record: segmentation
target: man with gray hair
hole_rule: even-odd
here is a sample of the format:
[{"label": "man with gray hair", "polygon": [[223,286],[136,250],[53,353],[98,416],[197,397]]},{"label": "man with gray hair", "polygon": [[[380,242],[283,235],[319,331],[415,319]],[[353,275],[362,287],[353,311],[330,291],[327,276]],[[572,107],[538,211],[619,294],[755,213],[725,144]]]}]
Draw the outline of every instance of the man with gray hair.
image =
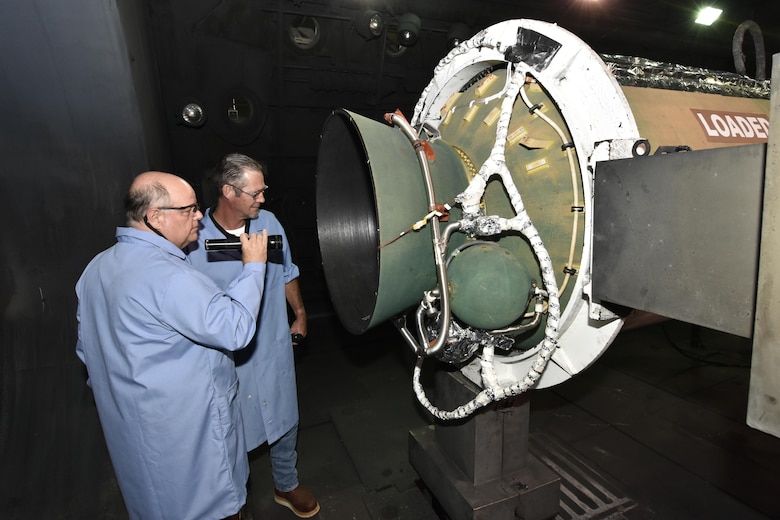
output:
[{"label": "man with gray hair", "polygon": [[[279,235],[278,249],[269,248],[262,307],[258,319],[257,334],[246,348],[236,355],[236,368],[239,379],[239,394],[248,449],[252,450],[267,442],[270,448],[270,457],[275,488],[273,497],[276,502],[288,508],[298,517],[309,518],[318,513],[320,506],[312,493],[299,485],[296,448],[299,417],[293,351],[293,344],[303,339],[307,334],[306,312],[298,283],[299,269],[292,261],[288,240],[282,226],[273,214],[261,208],[268,187],[263,166],[255,160],[243,154],[234,153],[224,156],[214,171],[212,178],[218,197],[216,206],[207,210],[202,222],[197,247],[194,243],[187,251],[192,265],[209,276],[221,287],[226,287],[240,268],[240,252],[235,250],[206,251],[205,244],[206,239],[234,239],[241,234],[267,228],[268,236]],[[295,316],[291,325],[288,321],[288,303]]]},{"label": "man with gray hair", "polygon": [[238,520],[240,508],[245,504],[248,463],[239,406],[236,396],[238,382],[232,352],[244,347],[254,335],[263,291],[267,254],[267,233],[241,235],[242,257],[234,278],[224,290],[189,264],[182,249],[197,239],[201,212],[191,186],[184,179],[164,172],[145,172],[134,179],[125,200],[128,227],[117,227],[117,243],[96,256],[87,266],[76,285],[78,330],[77,355],[85,364],[116,477],[131,520]]}]

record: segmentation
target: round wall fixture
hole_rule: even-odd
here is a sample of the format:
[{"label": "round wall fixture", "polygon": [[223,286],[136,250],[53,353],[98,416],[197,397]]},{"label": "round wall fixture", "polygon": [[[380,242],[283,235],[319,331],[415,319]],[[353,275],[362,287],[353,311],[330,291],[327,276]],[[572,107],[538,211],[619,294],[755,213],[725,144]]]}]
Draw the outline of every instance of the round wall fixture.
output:
[{"label": "round wall fixture", "polygon": [[243,86],[234,86],[225,90],[215,101],[218,111],[213,110],[209,125],[214,131],[224,139],[234,145],[245,145],[257,139],[265,123],[268,109],[256,92]]},{"label": "round wall fixture", "polygon": [[399,42],[399,36],[397,30],[388,30],[386,35],[385,44],[385,51],[386,55],[392,58],[399,57],[405,53],[408,47],[403,45]]},{"label": "round wall fixture", "polygon": [[207,121],[207,112],[204,103],[198,98],[194,96],[187,96],[179,99],[176,105],[176,110],[173,114],[175,120],[175,124],[191,128],[201,128]]},{"label": "round wall fixture", "polygon": [[372,10],[367,10],[356,15],[353,20],[352,23],[355,30],[360,36],[366,40],[371,40],[380,36],[381,36],[385,29],[385,20],[379,12]]},{"label": "round wall fixture", "polygon": [[201,105],[194,102],[190,102],[183,107],[180,115],[183,122],[187,125],[193,127],[200,127],[205,123],[206,119],[205,113]]},{"label": "round wall fixture", "polygon": [[245,126],[250,124],[254,118],[255,114],[255,110],[251,99],[245,95],[240,93],[229,96],[229,99],[226,111],[227,118],[229,123],[239,126]]},{"label": "round wall fixture", "polygon": [[420,18],[415,14],[411,13],[407,13],[398,18],[398,40],[401,45],[410,46],[416,44],[420,36],[421,22]]},{"label": "round wall fixture", "polygon": [[295,49],[302,50],[310,50],[316,46],[320,41],[321,35],[321,28],[319,23],[316,18],[305,15],[296,15],[289,18],[286,25],[287,34],[290,42]]}]

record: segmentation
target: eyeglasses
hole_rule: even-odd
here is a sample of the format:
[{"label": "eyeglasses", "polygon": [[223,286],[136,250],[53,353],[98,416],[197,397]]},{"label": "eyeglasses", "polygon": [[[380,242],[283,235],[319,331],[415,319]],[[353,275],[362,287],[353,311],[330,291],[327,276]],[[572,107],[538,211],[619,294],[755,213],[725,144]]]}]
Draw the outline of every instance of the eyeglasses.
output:
[{"label": "eyeglasses", "polygon": [[184,206],[176,207],[159,207],[156,209],[163,210],[172,210],[185,211],[193,214],[199,212],[200,207],[198,202],[192,204]]},{"label": "eyeglasses", "polygon": [[254,192],[248,192],[237,186],[230,184],[230,186],[239,191],[249,196],[253,199],[257,198],[257,196],[266,192],[269,188],[267,185],[263,188]]}]

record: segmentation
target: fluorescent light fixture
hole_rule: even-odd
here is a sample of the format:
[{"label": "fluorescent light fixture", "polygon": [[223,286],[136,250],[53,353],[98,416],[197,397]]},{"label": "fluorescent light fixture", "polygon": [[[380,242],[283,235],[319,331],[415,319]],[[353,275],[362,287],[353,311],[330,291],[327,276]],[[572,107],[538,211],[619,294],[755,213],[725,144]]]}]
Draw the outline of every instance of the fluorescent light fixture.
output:
[{"label": "fluorescent light fixture", "polygon": [[722,14],[722,10],[717,8],[709,7],[704,7],[699,13],[695,21],[695,23],[704,25],[709,26]]}]

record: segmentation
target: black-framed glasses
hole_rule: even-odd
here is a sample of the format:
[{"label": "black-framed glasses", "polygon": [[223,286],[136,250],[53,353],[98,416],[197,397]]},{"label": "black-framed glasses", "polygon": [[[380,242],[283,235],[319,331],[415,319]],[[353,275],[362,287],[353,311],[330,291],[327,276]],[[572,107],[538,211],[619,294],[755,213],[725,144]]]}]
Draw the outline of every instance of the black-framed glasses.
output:
[{"label": "black-framed glasses", "polygon": [[248,192],[237,186],[230,184],[230,186],[239,191],[249,196],[253,199],[257,198],[257,196],[266,192],[269,188],[267,185],[261,189],[254,192]]},{"label": "black-framed glasses", "polygon": [[156,209],[163,210],[171,210],[186,211],[193,214],[199,212],[200,207],[198,202],[192,204],[184,206],[176,207],[159,207]]}]

